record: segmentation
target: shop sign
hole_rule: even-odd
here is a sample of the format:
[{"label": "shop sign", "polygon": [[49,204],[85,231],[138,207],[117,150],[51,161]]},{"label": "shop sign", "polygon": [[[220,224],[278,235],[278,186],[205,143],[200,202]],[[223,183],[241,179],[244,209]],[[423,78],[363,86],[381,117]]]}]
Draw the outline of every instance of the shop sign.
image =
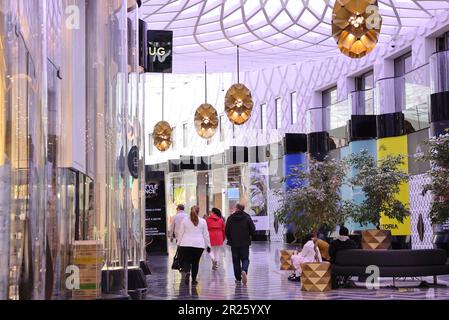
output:
[{"label": "shop sign", "polygon": [[147,72],[162,73],[172,73],[173,53],[173,31],[157,30],[148,30],[147,33]]},{"label": "shop sign", "polygon": [[139,149],[137,146],[133,146],[130,150],[128,154],[128,160],[127,158],[129,172],[134,179],[138,179],[139,177]]}]

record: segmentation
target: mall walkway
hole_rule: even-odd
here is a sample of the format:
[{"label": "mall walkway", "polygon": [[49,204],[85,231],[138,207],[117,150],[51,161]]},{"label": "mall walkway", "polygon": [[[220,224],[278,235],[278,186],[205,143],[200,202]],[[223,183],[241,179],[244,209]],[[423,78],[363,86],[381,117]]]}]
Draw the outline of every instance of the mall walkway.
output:
[{"label": "mall walkway", "polygon": [[[150,256],[150,265],[152,274],[147,277],[149,288],[147,299],[162,300],[166,299],[199,300],[298,300],[303,299],[312,300],[321,299],[325,300],[374,299],[449,299],[449,288],[419,288],[397,289],[385,288],[373,291],[364,289],[343,289],[335,290],[325,293],[311,293],[301,291],[300,284],[286,280],[291,271],[279,271],[279,250],[284,246],[277,243],[253,243],[250,256],[251,261],[247,285],[235,284],[233,275],[230,249],[226,245],[225,260],[225,269],[222,263],[218,271],[212,271],[209,257],[205,254],[202,259],[198,278],[199,284],[195,287],[185,285],[179,272],[170,269],[175,247],[170,246],[170,256]],[[418,281],[397,282],[397,285],[411,286],[420,282]],[[439,284],[449,284],[449,277],[439,277]],[[381,285],[385,286],[391,283],[390,279],[384,279]],[[431,278],[425,279],[431,283]]]}]

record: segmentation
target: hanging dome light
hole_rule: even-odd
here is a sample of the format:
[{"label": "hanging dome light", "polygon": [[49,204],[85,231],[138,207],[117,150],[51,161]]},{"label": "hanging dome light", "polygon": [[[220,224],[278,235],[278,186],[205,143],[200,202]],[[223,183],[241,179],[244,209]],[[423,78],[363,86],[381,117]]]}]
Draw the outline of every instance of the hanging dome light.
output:
[{"label": "hanging dome light", "polygon": [[233,124],[237,125],[241,125],[247,122],[251,115],[253,107],[253,103],[251,93],[249,89],[245,85],[241,84],[233,84],[227,92],[225,98],[225,111],[229,119]]},{"label": "hanging dome light", "polygon": [[195,128],[199,136],[205,139],[209,139],[215,134],[218,127],[218,115],[216,109],[211,105],[207,103],[203,103],[205,104],[200,105],[198,109],[196,110],[194,120]]},{"label": "hanging dome light", "polygon": [[194,122],[195,128],[199,136],[205,139],[211,139],[215,133],[218,126],[218,115],[216,109],[212,105],[207,103],[207,64],[205,61],[204,70],[204,77],[205,99],[205,103],[200,105],[196,111],[194,118]]},{"label": "hanging dome light", "polygon": [[152,136],[153,138],[153,143],[156,148],[161,152],[165,152],[171,147],[172,143],[172,134],[173,130],[168,122],[164,121],[164,112],[165,82],[164,73],[162,73],[162,112],[162,121],[158,122],[154,127]]},{"label": "hanging dome light", "polygon": [[338,47],[342,53],[352,58],[362,58],[372,51],[377,45],[381,27],[382,19],[380,15],[377,0],[336,0],[333,10],[332,19],[332,33],[334,38],[337,42]]},{"label": "hanging dome light", "polygon": [[239,46],[237,46],[237,84],[232,85],[227,92],[225,98],[225,111],[230,121],[235,125],[241,125],[247,122],[251,115],[254,104],[253,102],[251,93],[249,89],[239,81],[240,67]]},{"label": "hanging dome light", "polygon": [[164,121],[159,121],[155,126],[153,130],[153,139],[154,145],[159,151],[163,152],[169,149],[172,144],[172,132],[173,130],[168,122]]}]

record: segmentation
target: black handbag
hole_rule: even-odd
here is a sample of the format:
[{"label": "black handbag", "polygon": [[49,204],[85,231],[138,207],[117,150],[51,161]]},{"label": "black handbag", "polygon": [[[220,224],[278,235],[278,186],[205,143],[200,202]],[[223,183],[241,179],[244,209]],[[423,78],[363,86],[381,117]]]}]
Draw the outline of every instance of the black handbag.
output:
[{"label": "black handbag", "polygon": [[180,270],[181,268],[180,260],[179,258],[178,251],[177,249],[175,256],[174,256],[172,265],[171,269],[174,270]]}]

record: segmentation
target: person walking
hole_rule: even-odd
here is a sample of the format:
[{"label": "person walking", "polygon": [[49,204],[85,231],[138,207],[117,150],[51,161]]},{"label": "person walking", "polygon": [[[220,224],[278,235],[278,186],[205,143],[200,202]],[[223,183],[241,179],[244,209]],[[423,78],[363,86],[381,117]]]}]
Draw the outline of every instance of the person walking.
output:
[{"label": "person walking", "polygon": [[199,206],[193,206],[190,212],[190,216],[183,220],[180,228],[178,241],[179,249],[179,258],[181,266],[181,273],[186,285],[190,280],[190,275],[192,280],[192,285],[196,285],[200,259],[205,248],[210,253],[210,238],[206,221],[199,217]]},{"label": "person walking", "polygon": [[180,229],[183,221],[187,216],[188,215],[184,212],[185,208],[183,204],[179,204],[176,209],[176,214],[169,228],[169,233],[170,241],[172,242],[174,238],[175,238],[178,245],[179,245],[179,240],[178,242]]},{"label": "person walking", "polygon": [[222,256],[223,245],[225,238],[225,223],[220,210],[216,208],[212,208],[210,216],[206,220],[210,237],[211,247],[211,251],[210,255],[212,260],[212,269],[217,271],[218,265],[218,261],[220,261]]},{"label": "person walking", "polygon": [[255,235],[255,226],[249,214],[244,211],[245,207],[241,204],[236,204],[236,210],[227,220],[225,231],[226,238],[228,239],[228,244],[231,247],[233,264],[235,278],[237,283],[243,282],[245,285],[247,282],[247,277],[249,265],[249,248],[251,244],[251,237]]}]

